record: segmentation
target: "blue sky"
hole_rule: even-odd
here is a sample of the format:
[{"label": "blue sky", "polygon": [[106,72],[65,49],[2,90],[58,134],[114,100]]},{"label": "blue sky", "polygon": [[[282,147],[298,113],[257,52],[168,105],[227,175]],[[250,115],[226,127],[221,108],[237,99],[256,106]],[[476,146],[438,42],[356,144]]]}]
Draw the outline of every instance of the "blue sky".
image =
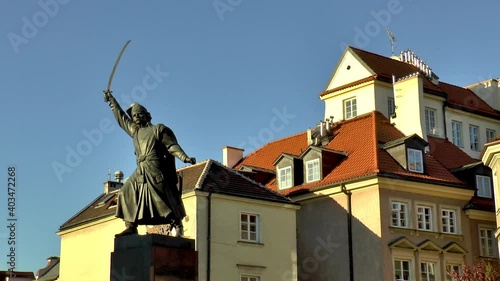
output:
[{"label": "blue sky", "polygon": [[[203,1],[98,1],[43,0],[39,1],[1,1],[0,6],[0,88],[4,113],[0,123],[3,130],[0,145],[0,224],[7,226],[7,168],[13,164],[17,169],[16,221],[16,270],[34,271],[45,266],[47,257],[60,254],[60,239],[56,234],[58,227],[101,193],[109,171],[123,170],[127,176],[135,169],[132,141],[114,122],[111,112],[102,97],[111,69],[121,47],[128,39],[132,40],[119,65],[112,88],[124,108],[133,100],[146,106],[152,115],[154,123],[163,123],[173,129],[186,152],[200,161],[210,158],[221,161],[221,147],[227,145],[241,147],[248,153],[267,141],[303,131],[323,118],[324,106],[317,96],[324,88],[346,45],[351,45],[387,56],[391,54],[386,27],[391,29],[396,38],[395,53],[410,48],[425,61],[443,81],[462,86],[499,76],[499,40],[498,1],[471,2],[416,0],[295,1],[229,0]],[[7,270],[7,227],[0,229],[0,270]],[[57,172],[53,166],[66,168]]]}]

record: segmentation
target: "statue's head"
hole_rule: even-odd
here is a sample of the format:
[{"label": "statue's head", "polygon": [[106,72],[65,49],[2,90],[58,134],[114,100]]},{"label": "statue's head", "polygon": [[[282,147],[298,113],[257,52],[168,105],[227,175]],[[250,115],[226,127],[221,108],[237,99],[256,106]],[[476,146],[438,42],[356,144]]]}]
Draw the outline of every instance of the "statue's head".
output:
[{"label": "statue's head", "polygon": [[141,105],[138,103],[134,103],[130,105],[130,106],[126,111],[127,113],[134,122],[135,123],[139,125],[143,125],[148,124],[151,120],[152,119],[150,114],[145,107]]}]

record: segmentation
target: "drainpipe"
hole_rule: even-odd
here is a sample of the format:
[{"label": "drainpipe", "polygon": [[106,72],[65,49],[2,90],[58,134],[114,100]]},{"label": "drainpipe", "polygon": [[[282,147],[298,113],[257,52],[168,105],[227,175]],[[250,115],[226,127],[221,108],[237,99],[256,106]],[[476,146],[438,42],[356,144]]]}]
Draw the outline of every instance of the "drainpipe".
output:
[{"label": "drainpipe", "polygon": [[207,213],[207,270],[206,275],[207,281],[210,281],[211,269],[211,219],[211,200],[212,192],[209,192],[208,196],[208,200],[207,207],[208,208]]},{"label": "drainpipe", "polygon": [[443,111],[443,115],[444,127],[444,135],[446,136],[444,136],[446,140],[448,140],[447,131],[446,117],[445,110],[446,105],[446,101],[444,102],[443,103],[443,108],[442,106]]},{"label": "drainpipe", "polygon": [[354,281],[353,268],[353,262],[352,231],[352,218],[351,199],[351,195],[352,195],[351,191],[347,191],[346,187],[343,183],[341,186],[341,191],[345,194],[347,195],[347,205],[348,211],[347,215],[348,231],[348,239],[349,261],[349,271],[350,281]]}]

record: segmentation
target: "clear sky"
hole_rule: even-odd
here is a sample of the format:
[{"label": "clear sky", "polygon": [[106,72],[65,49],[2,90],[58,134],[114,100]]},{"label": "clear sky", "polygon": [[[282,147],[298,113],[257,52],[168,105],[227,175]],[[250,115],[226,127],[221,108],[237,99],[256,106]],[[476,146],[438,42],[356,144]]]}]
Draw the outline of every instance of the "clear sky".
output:
[{"label": "clear sky", "polygon": [[133,100],[145,105],[152,115],[154,123],[163,123],[172,128],[185,152],[201,161],[209,158],[221,161],[221,148],[226,145],[245,148],[245,155],[267,141],[300,132],[316,125],[324,116],[324,106],[317,96],[324,88],[346,45],[350,45],[388,56],[392,53],[385,27],[391,29],[396,38],[395,53],[410,48],[425,61],[443,81],[463,86],[500,75],[498,1],[364,0],[345,1],[243,0],[189,1],[109,1],[42,0],[38,1],[0,1],[0,87],[3,115],[0,124],[3,129],[0,140],[0,220],[0,269],[7,270],[8,240],[8,166],[16,166],[16,270],[33,272],[46,265],[46,258],[60,254],[60,238],[55,234],[61,225],[103,192],[103,182],[107,180],[108,171],[122,170],[127,177],[135,167],[132,141],[116,124],[102,95],[114,62],[123,44],[128,40],[132,40],[117,69],[112,89],[125,109]]}]

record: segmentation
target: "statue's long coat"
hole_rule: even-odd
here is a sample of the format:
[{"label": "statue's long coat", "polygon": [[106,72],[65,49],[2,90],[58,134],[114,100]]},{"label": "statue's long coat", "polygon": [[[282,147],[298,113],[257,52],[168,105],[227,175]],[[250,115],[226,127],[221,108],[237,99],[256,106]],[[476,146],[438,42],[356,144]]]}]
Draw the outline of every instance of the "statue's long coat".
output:
[{"label": "statue's long coat", "polygon": [[[133,138],[134,147],[137,160],[137,168],[125,182],[118,195],[116,216],[127,222],[133,222],[140,224],[154,225],[171,223],[173,219],[182,219],[185,215],[185,211],[177,185],[178,180],[175,165],[175,157],[169,152],[169,148],[178,143],[172,130],[162,124],[151,125],[146,127],[140,127],[132,121],[129,117],[116,103],[112,108],[116,119],[123,130]],[[184,159],[188,156],[177,146],[181,150],[175,152]]]}]

